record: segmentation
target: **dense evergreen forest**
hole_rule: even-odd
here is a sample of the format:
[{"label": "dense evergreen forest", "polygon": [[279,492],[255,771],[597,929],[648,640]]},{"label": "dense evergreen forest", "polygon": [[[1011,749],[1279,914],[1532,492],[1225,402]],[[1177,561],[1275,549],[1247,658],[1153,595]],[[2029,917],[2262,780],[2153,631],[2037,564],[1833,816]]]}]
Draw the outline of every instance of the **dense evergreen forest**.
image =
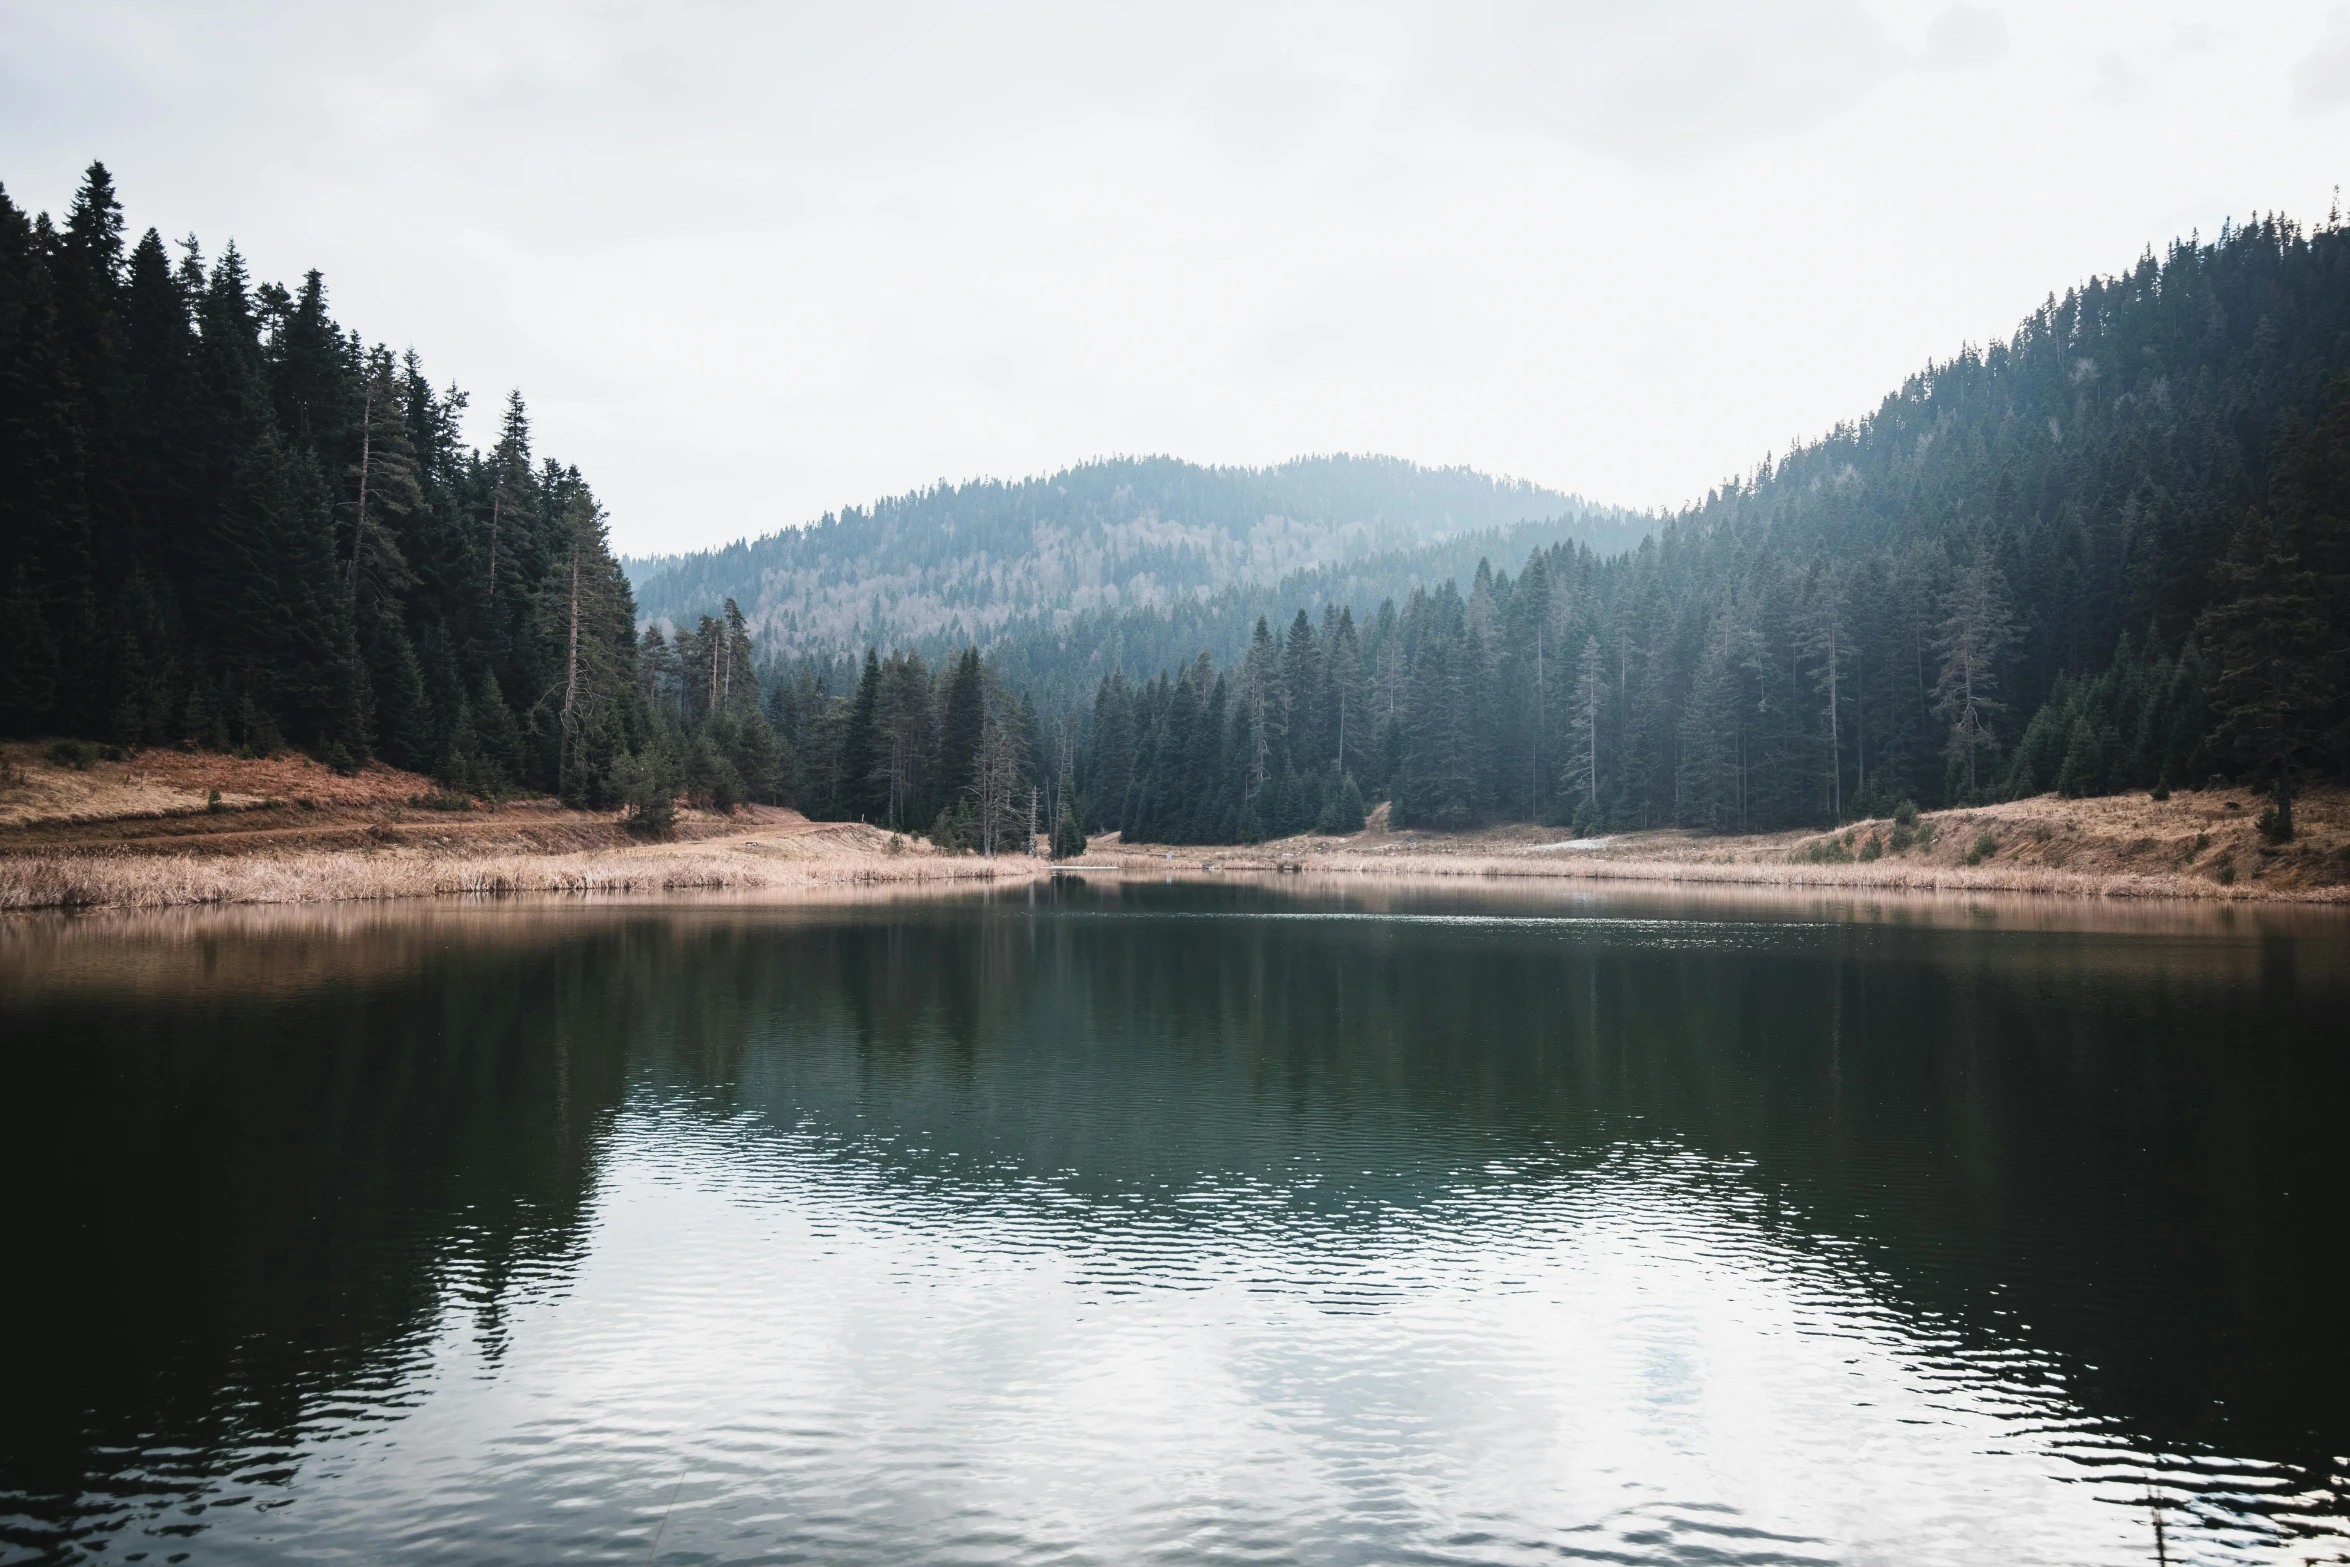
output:
[{"label": "dense evergreen forest", "polygon": [[2350,769],[2350,232],[2337,215],[2313,233],[2267,218],[2052,298],[2010,339],[1921,372],[1864,419],[1719,488],[1631,551],[1607,557],[1571,543],[1531,552],[1515,576],[1481,565],[1467,590],[1435,583],[1358,621],[1352,604],[1261,626],[1247,655],[1221,669],[1205,655],[1138,684],[1115,670],[1100,679],[1077,785],[1089,821],[1153,841],[1220,841],[1359,822],[1361,800],[1392,797],[1394,824],[1454,827],[1499,819],[1566,822],[1585,832],[1679,824],[1727,830],[1819,824],[1894,806],[2200,785],[2219,772],[2271,792],[2270,831],[2288,836],[2299,782]]},{"label": "dense evergreen forest", "polygon": [[233,245],[208,261],[194,237],[170,245],[152,229],[130,242],[108,171],[92,164],[62,225],[23,213],[0,190],[0,579],[13,629],[0,654],[0,733],[65,735],[125,747],[172,744],[263,753],[293,745],[344,769],[375,756],[486,797],[532,789],[598,808],[627,803],[657,822],[684,777],[734,798],[782,793],[789,769],[759,711],[740,625],[712,619],[641,664],[630,589],[606,543],[605,515],[579,469],[534,454],[524,401],[511,395],[492,450],[468,449],[457,435],[465,394],[432,387],[416,355],[369,345],[330,317],[324,280],[313,270],[295,287],[253,282]]},{"label": "dense evergreen forest", "polygon": [[[1467,589],[1440,579],[1372,607],[1339,590],[1344,570],[1291,577],[1292,612],[1261,616],[1238,653],[1146,661],[1107,656],[1220,625],[1265,590],[1228,590],[1183,616],[1128,610],[1089,630],[1014,626],[988,650],[996,667],[1051,675],[1020,684],[1058,697],[1072,656],[1093,667],[1091,701],[1026,706],[1031,768],[1047,819],[1162,842],[1224,842],[1361,825],[1365,802],[1391,798],[1395,826],[1546,820],[1587,832],[1679,824],[1722,831],[1822,824],[1915,801],[1934,806],[2058,791],[2080,795],[2241,779],[2271,793],[2270,831],[2290,835],[2292,795],[2304,780],[2350,768],[2350,233],[2336,217],[2311,234],[2271,217],[2051,298],[2011,339],[1919,373],[1866,418],[1721,487],[1631,549],[1606,554],[1571,539],[1532,549],[1515,575],[1480,561]],[[871,724],[911,736],[938,731],[920,652],[852,665],[803,655],[771,694],[774,722],[809,765],[802,798],[810,810],[920,826],[942,795],[883,796],[880,773],[921,762],[911,737],[888,766],[868,761]]]},{"label": "dense evergreen forest", "polygon": [[[0,200],[0,578],[13,632],[0,647],[0,730],[119,744],[306,751],[341,767],[374,755],[480,796],[535,789],[661,827],[679,793],[711,806],[770,799],[993,851],[1048,826],[1064,848],[1098,828],[1156,841],[1227,841],[1360,824],[1367,803],[1390,798],[1398,826],[1534,819],[1600,831],[1675,823],[1726,830],[1823,823],[1892,805],[2197,785],[2220,772],[2269,790],[2280,836],[2301,782],[2350,768],[2350,229],[2261,219],[2052,298],[2010,339],[1921,372],[1866,418],[1725,485],[1629,547],[1631,518],[1469,474],[1346,458],[1260,471],[1101,463],[1030,484],[943,488],[793,536],[637,570],[664,601],[641,616],[586,478],[535,451],[519,393],[488,452],[460,440],[464,394],[331,319],[323,279],[255,285],[236,251],[128,234],[106,170],[94,164],[61,225]],[[783,582],[770,619],[799,601],[849,614],[784,664],[730,592],[738,571]],[[842,636],[928,604],[921,627],[847,657]],[[1094,598],[1049,602],[1042,585],[1091,570]],[[905,578],[894,612],[874,582]]]},{"label": "dense evergreen forest", "polygon": [[2298,781],[2350,765],[2344,660],[2350,637],[2350,234],[2337,217],[2312,234],[2269,218],[2050,299],[2010,340],[1927,369],[1860,421],[1714,492],[1631,551],[1609,557],[1569,544],[1531,552],[1515,577],[1481,566],[1466,593],[1446,581],[1356,623],[1351,605],[1262,627],[1246,657],[1221,670],[1205,657],[1136,685],[1114,672],[1100,682],[1080,787],[1093,821],[1158,841],[1213,841],[1356,821],[1357,799],[1392,796],[1397,826],[1545,819],[1595,831],[1674,824],[1735,830],[1824,823],[1894,805],[2201,784],[2223,772],[2270,790],[2283,834]]}]

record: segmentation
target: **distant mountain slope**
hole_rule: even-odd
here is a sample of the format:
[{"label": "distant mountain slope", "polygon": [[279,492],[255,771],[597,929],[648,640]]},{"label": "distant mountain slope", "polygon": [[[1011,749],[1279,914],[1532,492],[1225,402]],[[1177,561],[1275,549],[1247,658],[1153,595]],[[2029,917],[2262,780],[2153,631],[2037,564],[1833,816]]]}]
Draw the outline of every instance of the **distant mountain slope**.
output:
[{"label": "distant mountain slope", "polygon": [[1428,469],[1390,457],[1307,458],[1268,469],[1208,468],[1166,457],[1098,461],[1025,482],[981,481],[911,493],[713,552],[625,561],[643,619],[689,623],[734,597],[763,647],[777,653],[823,653],[878,644],[939,646],[971,640],[989,644],[1010,628],[1047,631],[1143,608],[1167,613],[1224,594],[1381,557],[1404,557],[1435,543],[1509,529],[1514,551],[1569,535],[1617,549],[1638,541],[1643,519],[1521,482],[1500,481],[1464,468]]}]

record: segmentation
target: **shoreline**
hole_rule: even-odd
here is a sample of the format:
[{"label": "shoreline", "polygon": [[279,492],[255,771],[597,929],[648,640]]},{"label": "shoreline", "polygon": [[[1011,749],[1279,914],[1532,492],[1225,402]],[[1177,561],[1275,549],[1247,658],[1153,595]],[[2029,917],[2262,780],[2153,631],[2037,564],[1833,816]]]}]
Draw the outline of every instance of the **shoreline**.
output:
[{"label": "shoreline", "polygon": [[2230,788],[2067,801],[2053,796],[1921,814],[1909,825],[1878,818],[1825,831],[1713,836],[1674,829],[1565,840],[1559,828],[1508,824],[1457,833],[1393,830],[1381,805],[1357,835],[1306,835],[1250,846],[1124,844],[1116,833],[1097,836],[1073,866],[1018,854],[982,859],[860,823],[818,823],[782,807],[747,806],[730,815],[686,810],[663,841],[636,839],[612,816],[536,799],[449,809],[430,781],[373,764],[348,778],[306,761],[149,752],[126,763],[75,770],[47,766],[27,748],[9,747],[12,784],[0,793],[0,912],[375,902],[419,898],[716,893],[785,904],[856,886],[918,892],[1024,885],[1064,873],[1136,879],[1298,873],[1341,878],[1387,876],[1899,894],[2020,894],[2064,899],[2350,905],[2350,789],[2313,789],[2298,805],[2302,833],[2292,845],[2266,844],[2254,824],[2258,799]]},{"label": "shoreline", "polygon": [[885,832],[858,824],[808,824],[786,837],[755,823],[734,823],[735,831],[688,841],[547,852],[384,847],[338,849],[142,852],[95,848],[0,854],[0,912],[25,913],[249,905],[340,904],[422,899],[728,893],[744,901],[817,902],[830,890],[858,888],[945,892],[1030,884],[1059,875],[1129,880],[1300,877],[1311,879],[1399,878],[1482,881],[1930,895],[1997,894],[2063,899],[2320,906],[2350,906],[2350,885],[2283,886],[2170,872],[2084,872],[2031,864],[1946,865],[1888,857],[1869,864],[1687,857],[1636,844],[1565,854],[1484,849],[1471,841],[1370,846],[1338,838],[1237,847],[1095,844],[1079,864],[1062,866],[1041,857],[944,855],[907,841],[893,854]]},{"label": "shoreline", "polygon": [[[1964,868],[1893,865],[1884,868],[1756,863],[1717,865],[1625,856],[1574,863],[1505,860],[1500,858],[1436,853],[1382,857],[1356,856],[1354,864],[1337,855],[1317,855],[1294,863],[1300,872],[1324,876],[1399,874],[1445,878],[1829,890],[1934,894],[1991,893],[2089,899],[2150,899],[2202,903],[2350,904],[2350,888],[2339,886],[2303,889],[2270,888],[2254,883],[2223,887],[2206,880],[2182,875],[2090,874],[2022,868]],[[1179,860],[1166,868],[1188,872],[1273,873],[1284,867],[1236,854],[1206,866]],[[1145,861],[1118,869],[1148,873],[1154,868]]]}]

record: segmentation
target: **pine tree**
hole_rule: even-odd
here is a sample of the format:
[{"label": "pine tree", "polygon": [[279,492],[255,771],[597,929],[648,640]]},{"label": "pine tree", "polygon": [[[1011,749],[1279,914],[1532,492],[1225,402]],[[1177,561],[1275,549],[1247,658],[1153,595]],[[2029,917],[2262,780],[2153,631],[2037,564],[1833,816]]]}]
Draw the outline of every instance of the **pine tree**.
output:
[{"label": "pine tree", "polygon": [[841,747],[840,784],[841,797],[833,804],[840,817],[869,821],[878,811],[873,783],[878,761],[877,717],[881,686],[881,668],[877,648],[868,646],[862,672],[849,709]]},{"label": "pine tree", "polygon": [[1943,604],[1944,616],[1936,646],[1942,660],[1935,692],[1935,711],[1949,726],[1946,753],[1955,766],[1963,767],[1969,797],[1977,791],[1979,759],[1998,755],[1999,743],[1990,720],[2005,707],[1999,699],[1999,666],[2015,633],[2005,578],[1987,551],[1980,551],[1959,573]]},{"label": "pine tree", "polygon": [[2266,511],[2253,511],[2245,519],[2219,572],[2234,596],[2206,614],[2201,631],[2221,663],[2211,702],[2217,721],[2214,744],[2238,759],[2271,793],[2273,815],[2270,834],[2280,842],[2293,837],[2293,806],[2299,775],[2318,736],[2320,722],[2335,691],[2323,677],[2329,649],[2317,594],[2318,580]]},{"label": "pine tree", "polygon": [[498,440],[487,460],[486,484],[490,500],[485,567],[485,591],[493,638],[502,641],[515,617],[519,600],[515,584],[527,574],[528,558],[517,560],[517,544],[531,538],[531,520],[539,502],[531,464],[530,427],[522,393],[517,389],[509,393]]},{"label": "pine tree", "polygon": [[883,824],[897,830],[910,830],[923,820],[918,811],[924,798],[926,762],[933,752],[930,677],[918,654],[898,653],[881,665],[873,722],[874,763],[871,781],[881,795]]},{"label": "pine tree", "polygon": [[981,661],[975,648],[965,648],[954,660],[940,707],[934,800],[940,810],[946,809],[965,797],[971,789],[984,720],[984,696]]},{"label": "pine tree", "polygon": [[4,623],[5,658],[0,660],[0,726],[13,733],[38,733],[45,727],[56,702],[59,676],[57,651],[48,631],[39,599],[33,593],[25,567],[17,566],[0,623]]},{"label": "pine tree", "polygon": [[559,475],[564,540],[561,574],[540,601],[543,643],[561,649],[549,698],[554,704],[556,750],[553,782],[559,795],[579,806],[600,807],[619,803],[621,759],[633,753],[632,737],[643,723],[642,690],[638,683],[633,605],[627,584],[609,550],[606,515],[575,469]]},{"label": "pine tree", "polygon": [[1605,654],[1596,634],[1587,637],[1577,664],[1572,691],[1568,750],[1560,781],[1562,796],[1574,802],[1574,819],[1580,822],[1594,821],[1599,808],[1599,761],[1602,718],[1607,692],[1607,667]]},{"label": "pine tree", "polygon": [[1683,821],[1717,831],[1735,830],[1744,826],[1741,751],[1744,734],[1744,703],[1734,618],[1726,606],[1717,615],[1698,663],[1682,718],[1680,812]]},{"label": "pine tree", "polygon": [[396,595],[413,583],[400,539],[401,528],[423,504],[417,460],[405,410],[407,393],[388,351],[379,347],[370,354],[358,391],[360,403],[356,421],[361,447],[352,471],[351,542],[347,563],[347,596],[358,605],[363,584],[386,596]]},{"label": "pine tree", "polygon": [[1086,796],[1091,803],[1090,824],[1123,831],[1122,811],[1134,774],[1135,730],[1135,698],[1121,670],[1101,679],[1094,698],[1091,743],[1083,758]]},{"label": "pine tree", "polygon": [[1331,760],[1342,773],[1366,759],[1371,732],[1368,709],[1368,686],[1362,649],[1350,606],[1341,606],[1328,654],[1332,729]]},{"label": "pine tree", "polygon": [[1835,821],[1844,817],[1843,761],[1844,751],[1843,716],[1845,692],[1843,677],[1848,655],[1844,585],[1834,568],[1819,568],[1811,579],[1806,618],[1805,650],[1810,657],[1815,698],[1820,704],[1825,747],[1828,816]]},{"label": "pine tree", "polygon": [[639,679],[643,681],[648,707],[681,720],[682,678],[678,657],[658,623],[647,625],[639,639],[638,660]]},{"label": "pine tree", "polygon": [[1080,824],[1073,804],[1065,803],[1057,816],[1051,842],[1051,856],[1057,860],[1070,860],[1081,856],[1087,851],[1087,838]]},{"label": "pine tree", "polygon": [[1302,606],[1295,612],[1280,657],[1277,688],[1278,699],[1280,755],[1283,771],[1318,771],[1327,752],[1321,721],[1327,682],[1324,653],[1319,636]]},{"label": "pine tree", "polygon": [[1243,800],[1258,828],[1256,839],[1262,839],[1265,814],[1263,797],[1274,779],[1277,756],[1282,752],[1287,738],[1286,695],[1281,683],[1279,660],[1266,618],[1259,617],[1239,678],[1241,718],[1246,730],[1241,742],[1245,759],[1241,786]]},{"label": "pine tree", "polygon": [[54,713],[76,718],[76,665],[86,668],[91,652],[72,636],[79,610],[91,593],[96,569],[86,482],[90,436],[46,254],[54,241],[44,219],[28,224],[0,190],[0,476],[0,570],[13,585],[20,572],[31,615],[9,626],[10,648],[0,676],[13,690],[8,699],[17,725],[38,727]]}]

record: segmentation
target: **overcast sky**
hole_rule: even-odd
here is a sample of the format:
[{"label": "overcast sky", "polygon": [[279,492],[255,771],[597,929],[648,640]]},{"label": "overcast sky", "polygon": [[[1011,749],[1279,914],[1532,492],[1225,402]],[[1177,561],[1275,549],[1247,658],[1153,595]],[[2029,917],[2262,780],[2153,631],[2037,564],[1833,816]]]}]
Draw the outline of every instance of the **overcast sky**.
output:
[{"label": "overcast sky", "polygon": [[1020,476],[1115,452],[1252,464],[1341,449],[1476,466],[1631,506],[1673,505],[1875,401],[1922,362],[2005,333],[2050,291],[2192,230],[2269,208],[2320,221],[2350,166],[2350,6],[2117,4],[1192,5],[216,5],[0,2],[0,178],[20,205],[61,211],[89,158],[113,168],[133,227],[239,243],[260,279],[323,267],[337,316],[472,392],[477,438],[508,387],[524,389],[546,452],[583,466],[631,552],[715,544],[944,477]]}]

